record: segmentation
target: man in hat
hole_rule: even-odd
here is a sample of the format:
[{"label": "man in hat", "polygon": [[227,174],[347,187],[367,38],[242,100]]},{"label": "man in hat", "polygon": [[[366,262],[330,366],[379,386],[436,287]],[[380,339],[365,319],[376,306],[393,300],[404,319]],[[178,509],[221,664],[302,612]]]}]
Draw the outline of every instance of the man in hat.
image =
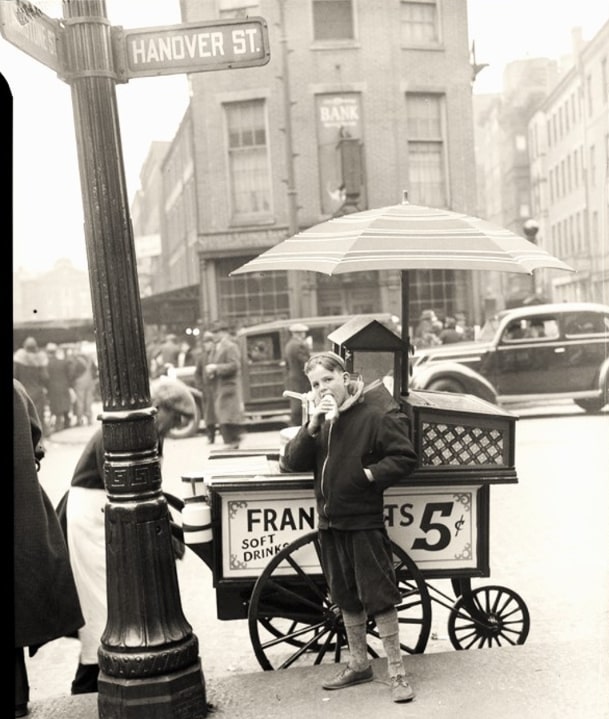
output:
[{"label": "man in hat", "polygon": [[[99,668],[97,661],[97,653],[106,622],[107,610],[106,583],[106,547],[104,509],[107,499],[103,476],[104,458],[103,435],[101,426],[93,435],[85,447],[75,469],[65,501],[60,502],[64,509],[57,512],[65,524],[70,560],[83,613],[86,623],[78,632],[81,648],[77,670],[71,688],[71,694],[97,692]],[[151,382],[151,403],[158,410],[155,419],[158,439],[157,452],[162,459],[163,441],[172,427],[179,425],[182,416],[192,416],[195,412],[194,400],[187,386],[179,380],[163,377]]]},{"label": "man in hat", "polygon": [[[284,348],[284,357],[286,365],[286,376],[285,389],[300,394],[307,393],[310,389],[310,383],[304,371],[304,367],[310,355],[310,347],[305,338],[309,330],[308,326],[302,323],[294,323],[289,328],[291,336]],[[297,426],[302,425],[302,402],[295,398],[290,397],[290,425]]]},{"label": "man in hat", "polygon": [[202,394],[203,419],[205,424],[205,430],[209,444],[214,444],[217,427],[217,422],[214,405],[215,400],[213,388],[213,381],[205,370],[205,366],[210,363],[215,346],[214,334],[207,329],[203,334],[202,339],[202,350],[197,358],[194,375],[195,384]]},{"label": "man in hat", "polygon": [[242,382],[241,354],[237,344],[230,336],[228,324],[222,320],[218,320],[212,323],[210,330],[213,334],[215,346],[209,362],[205,366],[205,371],[212,384],[214,397],[214,409],[221,436],[227,448],[238,449],[245,432],[245,423]]}]

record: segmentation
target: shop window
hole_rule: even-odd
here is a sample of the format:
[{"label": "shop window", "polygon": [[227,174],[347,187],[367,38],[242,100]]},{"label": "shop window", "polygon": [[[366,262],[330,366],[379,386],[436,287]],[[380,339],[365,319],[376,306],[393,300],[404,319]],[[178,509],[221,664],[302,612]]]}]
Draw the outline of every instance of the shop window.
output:
[{"label": "shop window", "polygon": [[248,261],[253,257],[237,257],[218,261],[216,267],[216,275],[219,315],[233,326],[248,325],[290,316],[290,311],[287,272],[282,271],[265,272],[263,277],[255,274],[246,274],[230,277],[230,272]]}]

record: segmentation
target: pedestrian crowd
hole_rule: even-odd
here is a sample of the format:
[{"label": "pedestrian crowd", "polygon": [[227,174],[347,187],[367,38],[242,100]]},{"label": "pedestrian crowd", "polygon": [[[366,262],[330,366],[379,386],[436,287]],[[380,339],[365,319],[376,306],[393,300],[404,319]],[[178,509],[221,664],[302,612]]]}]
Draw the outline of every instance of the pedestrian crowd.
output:
[{"label": "pedestrian crowd", "polygon": [[81,425],[92,425],[94,421],[92,406],[98,395],[98,371],[95,353],[86,349],[86,343],[59,345],[50,341],[42,350],[34,337],[28,337],[13,355],[13,375],[25,388],[35,407],[40,420],[43,437],[47,437],[54,432]]},{"label": "pedestrian crowd", "polygon": [[475,340],[474,329],[468,325],[465,313],[456,311],[453,315],[446,315],[442,320],[433,309],[426,309],[421,312],[418,322],[415,327],[412,340],[415,350],[459,342]]},{"label": "pedestrian crowd", "polygon": [[208,443],[214,445],[218,433],[227,449],[238,449],[246,433],[243,393],[243,372],[240,349],[228,323],[223,320],[216,320],[210,324],[193,346],[186,342],[180,342],[175,334],[169,333],[162,339],[152,338],[147,347],[147,355],[151,377],[156,378],[170,373],[171,368],[194,366],[194,385],[201,394],[200,407]]}]

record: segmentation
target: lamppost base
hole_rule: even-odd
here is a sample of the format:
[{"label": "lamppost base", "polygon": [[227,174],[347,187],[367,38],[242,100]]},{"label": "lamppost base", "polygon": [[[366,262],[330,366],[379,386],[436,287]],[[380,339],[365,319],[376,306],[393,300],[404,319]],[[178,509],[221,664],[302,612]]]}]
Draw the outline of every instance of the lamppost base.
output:
[{"label": "lamppost base", "polygon": [[173,673],[141,679],[129,679],[113,677],[100,672],[98,683],[99,690],[98,701],[99,719],[170,719],[202,719],[208,715],[208,707],[206,699],[205,682],[200,662],[200,660],[185,669]]}]

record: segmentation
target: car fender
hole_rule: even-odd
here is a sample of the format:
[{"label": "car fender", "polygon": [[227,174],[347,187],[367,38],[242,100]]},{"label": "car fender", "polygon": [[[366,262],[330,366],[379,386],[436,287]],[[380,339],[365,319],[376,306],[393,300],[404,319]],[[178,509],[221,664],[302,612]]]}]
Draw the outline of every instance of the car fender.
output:
[{"label": "car fender", "polygon": [[602,392],[609,386],[609,357],[602,362],[600,367],[599,374],[598,385]]},{"label": "car fender", "polygon": [[440,379],[453,379],[462,385],[465,393],[474,395],[480,398],[495,404],[497,403],[497,392],[491,383],[479,373],[462,364],[447,361],[435,363],[415,369],[410,384],[411,389],[428,389],[431,384]]}]

